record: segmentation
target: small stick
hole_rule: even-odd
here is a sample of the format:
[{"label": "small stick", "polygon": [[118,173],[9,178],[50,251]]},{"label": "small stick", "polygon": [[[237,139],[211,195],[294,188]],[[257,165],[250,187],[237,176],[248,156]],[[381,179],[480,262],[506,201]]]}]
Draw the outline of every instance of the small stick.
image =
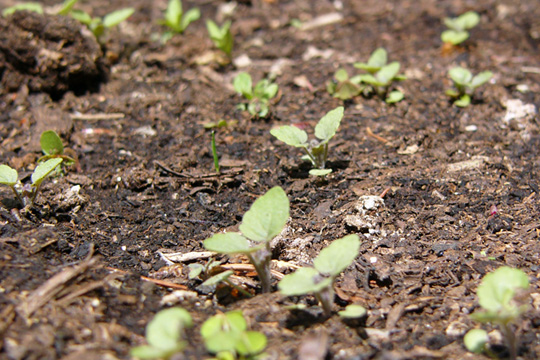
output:
[{"label": "small stick", "polygon": [[383,143],[387,143],[388,141],[388,140],[380,136],[373,133],[370,127],[366,127],[366,131],[367,135],[372,137]]},{"label": "small stick", "polygon": [[[188,287],[184,285],[174,283],[162,280],[155,279],[148,277],[144,276],[140,276],[141,281],[142,280],[151,282],[159,286],[166,287],[174,289],[183,290],[188,290]],[[114,268],[110,267],[106,267],[106,269],[112,271],[117,272],[123,274],[129,274],[129,272]]]},{"label": "small stick", "polygon": [[114,120],[121,119],[125,117],[125,114],[121,113],[111,113],[109,114],[105,113],[91,114],[87,114],[73,113],[75,114],[70,114],[71,119],[74,120],[86,120],[90,121],[105,120]]}]

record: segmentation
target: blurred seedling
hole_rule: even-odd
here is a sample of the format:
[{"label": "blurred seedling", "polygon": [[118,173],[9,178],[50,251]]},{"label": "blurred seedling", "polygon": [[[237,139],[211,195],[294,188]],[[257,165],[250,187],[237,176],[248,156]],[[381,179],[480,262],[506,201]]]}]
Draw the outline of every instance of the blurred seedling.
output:
[{"label": "blurred seedling", "polygon": [[231,21],[226,21],[220,28],[213,20],[207,20],[206,24],[209,35],[212,41],[217,48],[221,50],[229,57],[231,56],[234,40],[233,36],[231,32]]},{"label": "blurred seedling", "polygon": [[473,77],[472,73],[467,69],[460,67],[456,67],[449,70],[448,75],[452,80],[456,89],[450,89],[446,91],[446,95],[454,99],[454,104],[459,107],[466,107],[471,103],[471,99],[476,89],[477,88],[490,80],[493,75],[492,71],[485,71],[480,73]]},{"label": "blurred seedling", "polygon": [[[2,12],[2,14],[4,17],[12,14],[17,11],[28,11],[35,12],[39,14],[43,14],[44,13],[42,4],[37,2],[28,2],[24,3],[20,3],[10,7],[5,8]],[[78,0],[66,0],[62,5],[60,9],[57,13],[59,15],[67,15],[71,10],[73,6]]]},{"label": "blurred seedling", "polygon": [[171,39],[174,34],[182,34],[191,23],[199,19],[201,15],[200,10],[197,8],[190,9],[184,13],[181,0],[169,0],[167,8],[164,15],[164,18],[159,21],[159,24],[166,26],[169,30],[162,35],[161,40],[164,43]]},{"label": "blurred seedling", "polygon": [[337,107],[329,112],[321,118],[315,128],[315,138],[308,142],[308,134],[304,131],[295,126],[287,125],[272,129],[270,133],[279,140],[291,146],[302,148],[307,152],[306,158],[312,163],[314,169],[310,169],[310,174],[316,176],[325,176],[333,171],[325,168],[328,155],[328,142],[336,133],[344,113],[344,107]]},{"label": "blurred seedling", "polygon": [[334,79],[327,82],[327,89],[328,93],[339,99],[344,100],[348,100],[360,95],[365,86],[361,85],[362,77],[358,75],[350,78],[346,70],[344,69],[338,69],[334,75]]},{"label": "blurred seedling", "polygon": [[181,351],[185,348],[186,343],[182,338],[184,334],[184,329],[193,326],[191,315],[185,309],[179,308],[170,308],[159,312],[148,324],[146,328],[146,339],[149,345],[144,345],[133,348],[130,352],[131,356],[141,359],[168,359]]},{"label": "blurred seedling", "polygon": [[395,103],[401,101],[404,96],[402,92],[398,90],[388,92],[394,81],[399,81],[407,79],[404,75],[399,74],[400,67],[400,63],[396,61],[388,63],[388,58],[387,51],[383,48],[378,48],[371,55],[367,63],[363,63],[359,62],[354,64],[355,67],[366,71],[369,73],[360,75],[361,82],[368,86],[364,89],[368,92],[375,92],[379,97],[384,98],[387,103]]},{"label": "blurred seedling", "polygon": [[215,131],[212,131],[211,136],[211,149],[213,157],[214,165],[215,172],[219,174],[220,172],[219,157],[217,151],[216,143],[215,138]]},{"label": "blurred seedling", "polygon": [[469,11],[459,16],[454,18],[445,17],[443,21],[448,29],[442,32],[441,36],[441,40],[445,43],[451,44],[453,47],[460,44],[469,38],[470,35],[468,31],[479,23],[480,19],[479,14],[473,11]]},{"label": "blurred seedling", "polygon": [[[94,17],[82,10],[71,10],[70,7],[68,12],[60,10],[63,13],[68,13],[72,17],[88,27],[89,30],[93,33],[96,38],[101,41],[106,29],[109,29],[116,26],[125,21],[135,12],[135,8],[126,8],[114,11],[102,17]],[[75,2],[71,3],[71,7],[76,3]]]},{"label": "blurred seedling", "polygon": [[281,233],[289,217],[289,201],[283,189],[279,187],[274,187],[254,202],[249,210],[244,214],[241,225],[239,227],[240,232],[220,233],[212,236],[204,241],[204,246],[207,250],[225,254],[245,254],[254,266],[260,280],[263,292],[271,292],[271,281],[270,264],[272,253],[270,243],[272,239]]},{"label": "blurred seedling", "polygon": [[231,127],[237,124],[238,122],[237,120],[233,120],[227,121],[223,119],[221,119],[215,122],[207,122],[202,125],[206,129],[219,129],[224,128]]},{"label": "blurred seedling", "polygon": [[[324,312],[327,316],[331,315],[334,293],[333,285],[337,276],[350,265],[358,255],[360,244],[359,238],[355,233],[334,241],[327,247],[320,251],[319,255],[313,261],[313,267],[306,267],[300,268],[293,273],[285,276],[278,284],[279,291],[286,296],[294,296],[312,294],[316,297],[323,307]],[[359,309],[349,309],[346,315]]]},{"label": "blurred seedling", "polygon": [[63,162],[63,158],[53,158],[38,164],[31,176],[31,183],[22,185],[18,178],[18,172],[7,165],[0,165],[0,183],[9,186],[22,206],[27,210],[32,207],[40,190],[40,186],[47,176],[48,176]]},{"label": "blurred seedling", "polygon": [[193,279],[198,278],[204,281],[200,286],[205,286],[214,287],[223,282],[229,286],[235,289],[244,295],[248,297],[253,297],[250,293],[230,280],[229,277],[235,273],[231,270],[221,271],[220,262],[211,259],[204,265],[197,263],[192,264],[188,265],[190,270],[188,275],[189,279]]},{"label": "blurred seedling", "polygon": [[257,359],[266,346],[267,342],[267,338],[263,333],[247,330],[247,323],[241,311],[237,310],[218,314],[210,318],[203,323],[200,332],[204,340],[205,346],[208,352],[216,355],[216,359],[223,360],[246,359]]},{"label": "blurred seedling", "polygon": [[260,81],[253,87],[251,75],[245,72],[241,72],[233,79],[233,84],[235,91],[243,96],[249,103],[243,103],[238,105],[238,108],[245,111],[246,110],[254,117],[264,118],[268,116],[270,100],[276,96],[279,89],[277,84],[273,83],[269,79],[264,79]]},{"label": "blurred seedling", "polygon": [[45,155],[38,159],[38,162],[40,162],[55,158],[61,158],[63,161],[61,165],[70,166],[74,164],[79,164],[76,155],[72,156],[66,155],[66,152],[74,152],[73,150],[64,148],[63,144],[61,139],[56,132],[52,130],[47,130],[49,131],[45,131],[41,134],[40,141],[41,149],[44,154]]},{"label": "blurred seedling", "polygon": [[[511,327],[511,323],[515,321],[527,310],[528,306],[524,302],[523,294],[527,294],[526,290],[529,290],[529,281],[527,275],[521,270],[504,266],[484,276],[477,290],[478,301],[483,311],[472,313],[471,318],[481,323],[491,323],[499,326],[506,341],[510,355],[510,359],[516,359],[517,355],[517,343],[515,334]],[[491,353],[488,344],[489,338],[487,332],[482,329],[473,329],[466,334],[464,340],[465,345],[469,351],[476,353]]]}]

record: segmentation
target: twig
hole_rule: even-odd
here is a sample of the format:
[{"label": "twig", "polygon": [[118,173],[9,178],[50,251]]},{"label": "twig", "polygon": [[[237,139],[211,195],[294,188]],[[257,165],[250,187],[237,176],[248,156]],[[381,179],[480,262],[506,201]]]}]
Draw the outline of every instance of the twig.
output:
[{"label": "twig", "polygon": [[75,114],[70,114],[71,119],[74,120],[86,120],[90,121],[105,120],[114,120],[121,119],[125,117],[125,114],[121,113],[111,113],[109,114],[105,113],[91,114],[87,114],[73,113]]},{"label": "twig", "polygon": [[[140,276],[140,279],[146,281],[151,282],[159,286],[175,289],[182,290],[189,290],[187,289],[189,288],[184,285],[174,283],[162,280],[155,279],[144,276]],[[123,274],[129,274],[129,272],[114,268],[110,267],[106,267],[106,269],[112,271],[117,272]]]},{"label": "twig", "polygon": [[366,131],[367,135],[374,138],[379,141],[383,143],[387,143],[388,141],[388,140],[380,136],[373,133],[370,127],[366,127]]}]

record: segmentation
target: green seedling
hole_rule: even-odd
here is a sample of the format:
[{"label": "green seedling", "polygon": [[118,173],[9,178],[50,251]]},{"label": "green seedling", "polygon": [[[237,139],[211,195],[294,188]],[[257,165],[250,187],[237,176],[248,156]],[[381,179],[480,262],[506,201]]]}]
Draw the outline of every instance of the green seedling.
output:
[{"label": "green seedling", "polygon": [[89,14],[81,10],[72,10],[68,12],[70,16],[87,26],[89,30],[93,33],[96,39],[100,40],[104,34],[106,29],[109,29],[118,25],[122,22],[126,20],[135,12],[135,8],[124,8],[110,13],[104,16],[103,18],[99,17],[93,17]]},{"label": "green seedling", "polygon": [[315,169],[310,170],[310,174],[316,176],[323,176],[332,172],[332,169],[325,169],[328,153],[328,142],[336,133],[344,113],[344,107],[337,107],[329,112],[321,118],[315,128],[315,139],[308,141],[308,134],[304,131],[295,126],[286,125],[273,129],[269,132],[279,140],[291,146],[302,148],[306,151],[307,157],[311,162]]},{"label": "green seedling", "polygon": [[130,355],[140,359],[168,359],[185,348],[186,342],[181,339],[184,334],[184,329],[193,326],[191,315],[184,309],[180,308],[170,308],[159,312],[155,316],[148,324],[146,328],[146,338],[148,345],[139,346],[130,350]]},{"label": "green seedling", "polygon": [[231,311],[226,313],[218,314],[205,321],[200,331],[204,341],[206,349],[211,353],[216,354],[216,359],[253,359],[265,349],[267,342],[266,336],[259,332],[247,330],[247,323],[241,311]]},{"label": "green seedling", "polygon": [[454,99],[454,104],[459,107],[467,107],[471,102],[471,98],[475,90],[480,86],[490,80],[493,75],[492,71],[485,71],[480,73],[473,77],[472,73],[467,69],[460,67],[456,67],[451,69],[450,69],[448,73],[453,82],[456,89],[450,89],[446,91],[446,95]]},{"label": "green seedling", "polygon": [[40,187],[45,178],[51,174],[64,160],[60,158],[53,158],[55,159],[50,159],[37,165],[31,177],[31,184],[27,184],[21,185],[19,180],[17,171],[6,165],[0,165],[0,183],[9,186],[19,201],[25,209],[30,208],[34,203],[39,192]]},{"label": "green seedling", "polygon": [[392,91],[389,93],[388,91],[394,81],[399,81],[407,79],[404,75],[399,74],[400,67],[400,63],[396,61],[388,63],[388,58],[387,51],[383,48],[378,48],[371,55],[367,63],[355,63],[354,66],[368,72],[368,74],[359,75],[363,84],[367,85],[366,89],[368,93],[370,92],[374,92],[388,103],[395,103],[401,101],[404,96],[402,92],[397,90]]},{"label": "green seedling", "polygon": [[343,318],[348,319],[355,319],[364,317],[367,313],[367,311],[363,306],[355,304],[351,304],[346,307],[345,310],[341,311],[338,312],[338,315]]},{"label": "green seedling", "polygon": [[348,100],[360,95],[365,87],[361,83],[362,77],[358,75],[350,78],[346,70],[344,69],[338,69],[334,75],[334,80],[328,81],[327,84],[327,91],[334,97],[338,98],[342,100]]},{"label": "green seedling", "polygon": [[[281,293],[286,296],[292,296],[310,294],[314,294],[321,304],[326,315],[330,315],[332,307],[334,296],[333,284],[336,277],[351,264],[358,255],[359,251],[360,243],[358,236],[354,234],[346,236],[341,239],[335,241],[320,252],[313,262],[314,267],[306,267],[298,269],[294,273],[287,275],[278,283],[278,287]],[[355,311],[354,308],[349,311]]]},{"label": "green seedling", "polygon": [[204,247],[208,250],[226,254],[245,254],[254,266],[260,280],[263,292],[271,292],[271,281],[270,264],[272,253],[270,242],[273,238],[280,234],[284,227],[289,217],[289,201],[283,189],[279,187],[274,187],[254,202],[250,209],[245,213],[239,229],[241,233],[235,232],[216,234],[204,241]]},{"label": "green seedling", "polygon": [[76,156],[72,157],[65,154],[65,151],[70,149],[65,149],[61,139],[55,131],[51,130],[42,133],[40,139],[40,143],[42,151],[45,155],[38,159],[38,162],[40,162],[55,158],[60,158],[63,160],[62,165],[69,166],[77,162]]},{"label": "green seedling", "polygon": [[[477,290],[478,300],[482,310],[471,315],[471,318],[482,323],[492,323],[500,326],[507,343],[511,359],[516,359],[517,353],[517,345],[515,334],[511,328],[511,323],[518,319],[527,309],[527,305],[520,304],[519,297],[520,293],[526,291],[529,287],[529,281],[527,276],[523,271],[504,266],[485,276],[482,281]],[[475,329],[468,332],[464,339],[466,347],[472,352],[479,353],[485,351],[489,352],[487,345],[488,340],[487,331],[480,329]]]},{"label": "green seedling", "polygon": [[253,117],[257,116],[264,119],[269,113],[269,106],[270,100],[276,96],[279,88],[277,84],[273,83],[269,79],[264,79],[260,81],[253,87],[251,76],[245,72],[241,72],[233,79],[233,84],[235,91],[243,96],[249,102],[246,104],[241,104],[237,107],[242,110],[247,110]]},{"label": "green seedling", "polygon": [[468,39],[470,35],[468,30],[474,27],[478,24],[480,20],[480,16],[475,11],[469,11],[455,18],[444,18],[444,23],[448,29],[444,31],[441,35],[441,39],[444,43],[448,43],[453,45],[457,45],[463,42]]},{"label": "green seedling", "polygon": [[237,124],[238,122],[237,120],[233,120],[227,121],[223,119],[221,119],[216,122],[207,122],[202,125],[206,129],[211,129],[218,128],[216,129],[231,127]]},{"label": "green seedling", "polygon": [[219,158],[217,151],[216,143],[215,138],[215,131],[212,131],[211,136],[211,148],[213,157],[214,165],[215,172],[219,174],[220,173]]},{"label": "green seedling", "polygon": [[28,11],[35,12],[39,14],[43,14],[43,8],[41,4],[40,3],[32,2],[26,2],[28,3],[23,3],[17,4],[13,6],[5,8],[2,12],[2,15],[5,17],[11,15],[17,11]]},{"label": "green seedling", "polygon": [[175,34],[181,34],[185,31],[189,24],[199,19],[201,15],[199,8],[194,8],[190,9],[184,13],[182,4],[181,0],[169,0],[167,8],[164,15],[163,19],[159,21],[159,24],[166,26],[169,30],[162,35],[162,42],[167,42]]},{"label": "green seedling", "polygon": [[232,50],[234,42],[233,36],[231,32],[231,21],[227,21],[221,28],[215,22],[211,20],[207,20],[206,24],[209,35],[212,41],[217,48],[221,50],[230,57]]}]

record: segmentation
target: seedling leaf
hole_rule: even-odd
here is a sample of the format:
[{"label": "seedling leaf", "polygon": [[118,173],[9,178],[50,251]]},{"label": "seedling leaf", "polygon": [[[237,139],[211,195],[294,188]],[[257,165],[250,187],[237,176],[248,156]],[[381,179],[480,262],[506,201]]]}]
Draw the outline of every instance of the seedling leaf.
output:
[{"label": "seedling leaf", "polygon": [[470,29],[474,27],[479,23],[480,19],[480,18],[479,14],[473,11],[468,11],[458,17],[456,22],[457,22],[458,27],[465,30]]},{"label": "seedling leaf", "polygon": [[453,45],[457,45],[463,42],[469,38],[469,33],[466,31],[461,31],[453,30],[449,29],[451,30],[446,30],[442,32],[441,36],[441,40],[446,43],[449,43]]},{"label": "seedling leaf", "polygon": [[315,268],[308,267],[298,268],[294,273],[286,275],[278,284],[278,287],[281,293],[286,296],[290,296],[301,295],[311,293],[317,293],[326,288],[332,284],[332,278],[323,278]]},{"label": "seedling leaf", "polygon": [[487,343],[488,343],[489,339],[488,335],[486,331],[481,329],[473,329],[468,331],[464,338],[464,343],[466,348],[470,351],[474,353],[478,354],[482,353],[485,349]]},{"label": "seedling leaf", "polygon": [[341,106],[330,111],[324,116],[321,119],[318,123],[315,128],[315,136],[320,139],[322,143],[328,142],[335,134],[339,126],[344,113],[344,108]]},{"label": "seedling leaf", "polygon": [[224,272],[223,272],[211,277],[202,283],[203,286],[213,286],[218,284],[229,278],[234,272],[235,271],[229,270]]},{"label": "seedling leaf", "polygon": [[78,1],[79,0],[65,0],[63,4],[61,9],[59,10],[57,14],[60,15],[66,16],[69,14],[73,7]]},{"label": "seedling leaf", "polygon": [[12,187],[17,183],[18,179],[18,174],[16,170],[12,168],[7,165],[0,165],[0,184],[4,184],[9,186]]},{"label": "seedling leaf", "polygon": [[50,130],[42,133],[40,140],[41,149],[45,155],[56,155],[63,154],[64,150],[64,145],[63,147],[62,141],[55,131]]},{"label": "seedling leaf", "polygon": [[70,12],[70,16],[74,18],[76,20],[88,26],[92,25],[93,20],[91,16],[87,13],[81,10],[74,10]]},{"label": "seedling leaf", "polygon": [[400,63],[396,61],[389,64],[381,68],[375,75],[377,79],[381,84],[381,85],[386,86],[390,84],[394,78],[398,73],[400,68]]},{"label": "seedling leaf", "polygon": [[377,67],[381,68],[387,64],[387,51],[383,48],[378,48],[373,52],[368,61],[368,64],[373,67]]},{"label": "seedling leaf", "polygon": [[146,339],[151,346],[168,352],[172,352],[182,348],[180,340],[184,328],[192,326],[192,319],[189,313],[185,309],[179,308],[171,308],[158,312],[156,315],[148,324],[146,330]]},{"label": "seedling leaf", "polygon": [[451,69],[450,69],[448,73],[451,79],[456,83],[460,85],[465,85],[469,83],[472,79],[472,75],[470,71],[464,68],[460,67],[456,67]]},{"label": "seedling leaf", "polygon": [[189,9],[183,16],[182,15],[180,28],[182,29],[182,32],[186,29],[189,24],[199,19],[201,15],[200,10],[197,8],[191,8],[193,9]]},{"label": "seedling leaf", "polygon": [[14,13],[17,11],[22,11],[24,10],[38,13],[39,14],[43,14],[43,8],[41,4],[36,2],[30,2],[26,3],[23,3],[19,4],[9,7],[5,8],[2,12],[2,15],[5,17]]},{"label": "seedling leaf", "polygon": [[322,250],[314,261],[314,266],[320,273],[331,276],[336,276],[349,266],[358,255],[360,244],[359,237],[355,234],[345,236],[341,239],[333,241],[330,245]]},{"label": "seedling leaf", "polygon": [[265,194],[256,200],[248,211],[244,215],[242,223],[239,227],[240,231],[250,240],[258,242],[268,242],[280,233],[285,225],[289,217],[289,201],[284,191],[281,187],[276,186],[271,189]]},{"label": "seedling leaf", "polygon": [[142,345],[144,346],[139,346],[132,349],[131,348],[130,355],[140,359],[156,359],[165,358],[170,355],[177,350],[181,350],[181,347],[173,351],[169,351],[156,348],[152,346],[146,345]]},{"label": "seedling leaf", "polygon": [[251,100],[253,96],[252,82],[252,78],[249,74],[245,72],[241,72],[234,78],[233,83],[233,84],[235,91],[243,95],[246,99]]},{"label": "seedling leaf", "polygon": [[332,173],[332,169],[311,169],[309,172],[310,175],[315,176],[325,176],[331,173]]},{"label": "seedling leaf", "polygon": [[343,318],[360,318],[366,315],[367,311],[363,306],[355,304],[351,304],[346,307],[345,310],[341,311],[338,312],[338,315]]},{"label": "seedling leaf", "polygon": [[385,101],[389,104],[396,103],[400,101],[404,98],[404,94],[401,91],[395,90],[389,93]]},{"label": "seedling leaf", "polygon": [[527,276],[523,271],[504,266],[485,276],[482,281],[477,290],[480,305],[486,310],[489,311],[497,312],[505,308],[511,307],[511,302],[515,294],[517,289],[529,289],[529,281]]},{"label": "seedling leaf", "polygon": [[56,167],[62,163],[63,159],[59,158],[53,158],[39,164],[35,169],[31,177],[32,185],[36,187],[40,185],[43,180],[53,171],[57,168]]},{"label": "seedling leaf", "polygon": [[345,81],[349,79],[349,76],[346,70],[344,69],[339,69],[335,72],[334,77],[337,81],[341,82]]},{"label": "seedling leaf", "polygon": [[485,71],[475,75],[471,81],[471,82],[470,86],[474,89],[480,86],[490,80],[493,75],[494,74],[490,71]]},{"label": "seedling leaf", "polygon": [[126,8],[118,10],[117,10],[110,13],[104,16],[103,21],[103,26],[107,28],[110,28],[115,26],[126,20],[135,12],[135,8]]},{"label": "seedling leaf", "polygon": [[226,254],[243,253],[245,254],[253,252],[258,249],[255,247],[250,247],[249,243],[245,237],[238,233],[231,232],[229,233],[222,233],[213,235],[211,238],[204,240],[204,247],[208,250]]},{"label": "seedling leaf", "polygon": [[262,333],[254,331],[248,331],[243,333],[237,344],[236,349],[239,354],[243,356],[255,355],[263,351],[267,344],[267,340],[266,336]]},{"label": "seedling leaf", "polygon": [[467,107],[471,102],[471,97],[467,94],[463,94],[459,99],[454,102],[455,105],[459,107]]},{"label": "seedling leaf", "polygon": [[298,147],[306,147],[307,145],[308,136],[306,132],[302,130],[295,126],[286,125],[280,127],[271,129],[270,133],[274,136],[279,140],[291,146]]},{"label": "seedling leaf", "polygon": [[165,18],[166,25],[180,32],[178,28],[182,17],[182,13],[183,13],[181,0],[169,0],[167,8],[165,12],[164,18]]}]

